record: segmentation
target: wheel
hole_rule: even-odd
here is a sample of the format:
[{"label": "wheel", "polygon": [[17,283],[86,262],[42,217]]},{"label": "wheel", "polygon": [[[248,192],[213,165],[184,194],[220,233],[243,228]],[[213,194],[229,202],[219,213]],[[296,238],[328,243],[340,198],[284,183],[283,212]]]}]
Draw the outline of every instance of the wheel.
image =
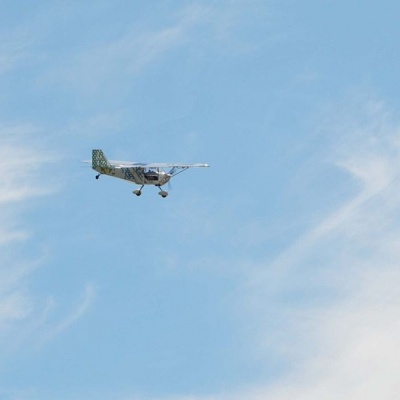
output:
[{"label": "wheel", "polygon": [[135,196],[140,196],[141,195],[141,191],[137,189],[133,191],[133,194],[137,195]]}]

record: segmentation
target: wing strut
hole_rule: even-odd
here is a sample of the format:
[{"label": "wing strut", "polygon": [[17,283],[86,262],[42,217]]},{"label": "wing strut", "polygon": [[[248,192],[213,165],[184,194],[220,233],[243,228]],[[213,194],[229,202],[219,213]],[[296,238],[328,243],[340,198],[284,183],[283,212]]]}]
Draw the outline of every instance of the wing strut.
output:
[{"label": "wing strut", "polygon": [[187,170],[188,169],[190,168],[188,167],[173,167],[169,172],[168,174],[172,176],[175,176]]}]

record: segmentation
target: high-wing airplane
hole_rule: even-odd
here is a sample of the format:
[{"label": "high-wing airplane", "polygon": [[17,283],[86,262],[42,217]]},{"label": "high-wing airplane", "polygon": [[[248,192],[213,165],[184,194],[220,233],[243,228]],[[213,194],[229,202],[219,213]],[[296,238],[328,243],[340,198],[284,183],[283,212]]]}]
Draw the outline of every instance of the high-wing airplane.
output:
[{"label": "high-wing airplane", "polygon": [[153,185],[161,189],[158,194],[164,198],[168,196],[168,192],[160,188],[170,181],[171,178],[188,169],[194,167],[208,167],[208,164],[191,164],[157,163],[151,163],[129,162],[108,160],[101,149],[92,149],[92,169],[98,172],[95,179],[98,179],[102,174],[123,179],[142,186],[132,192],[139,197],[145,185]]}]

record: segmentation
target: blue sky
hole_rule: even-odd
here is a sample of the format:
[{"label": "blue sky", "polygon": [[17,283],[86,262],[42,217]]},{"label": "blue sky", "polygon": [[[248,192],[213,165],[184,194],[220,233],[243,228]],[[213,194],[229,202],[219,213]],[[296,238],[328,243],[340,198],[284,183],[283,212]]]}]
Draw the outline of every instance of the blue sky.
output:
[{"label": "blue sky", "polygon": [[[400,326],[398,319],[400,272],[399,266],[400,106],[398,2],[309,0],[253,1],[99,1],[83,4],[77,1],[0,2],[0,302],[0,400],[82,400],[232,400],[395,399],[399,392]],[[131,194],[135,186],[109,177],[94,180],[95,172],[78,162],[90,158],[92,148],[102,148],[109,158],[135,161],[209,163],[212,168],[191,170],[173,180],[169,198],[162,199],[152,187],[146,187],[140,199]]]}]

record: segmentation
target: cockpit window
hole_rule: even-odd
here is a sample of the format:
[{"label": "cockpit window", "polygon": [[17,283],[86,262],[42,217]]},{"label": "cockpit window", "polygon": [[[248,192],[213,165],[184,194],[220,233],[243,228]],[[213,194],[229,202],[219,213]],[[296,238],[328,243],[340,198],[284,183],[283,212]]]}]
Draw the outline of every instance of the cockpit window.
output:
[{"label": "cockpit window", "polygon": [[158,181],[158,174],[154,171],[148,170],[150,171],[145,172],[145,178],[149,181]]}]

